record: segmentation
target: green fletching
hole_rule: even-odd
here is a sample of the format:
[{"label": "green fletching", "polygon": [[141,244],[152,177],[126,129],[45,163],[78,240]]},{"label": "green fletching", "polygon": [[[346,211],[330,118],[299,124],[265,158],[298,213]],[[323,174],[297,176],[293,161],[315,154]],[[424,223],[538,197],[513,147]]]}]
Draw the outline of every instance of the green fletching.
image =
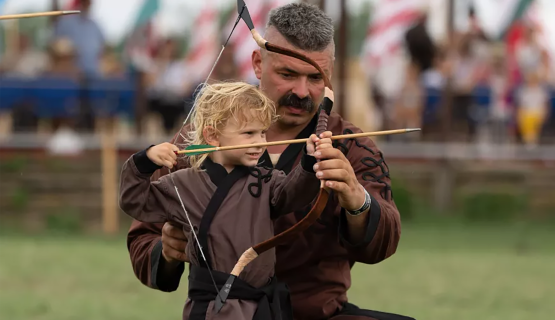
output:
[{"label": "green fletching", "polygon": [[[209,145],[191,145],[184,149],[188,151],[191,150],[201,150],[201,149],[204,151],[194,152],[187,152],[186,154],[189,156],[202,154],[211,152],[216,151],[216,147]],[[202,149],[212,149],[210,150],[204,150]]]}]

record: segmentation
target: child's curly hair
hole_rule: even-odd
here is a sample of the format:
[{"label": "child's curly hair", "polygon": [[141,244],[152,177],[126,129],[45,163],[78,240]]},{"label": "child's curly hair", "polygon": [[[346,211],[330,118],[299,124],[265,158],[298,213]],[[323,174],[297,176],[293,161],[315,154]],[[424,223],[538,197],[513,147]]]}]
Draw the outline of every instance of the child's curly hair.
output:
[{"label": "child's curly hair", "polygon": [[[209,126],[213,127],[217,134],[221,134],[221,132],[227,123],[229,119],[234,118],[241,127],[254,120],[260,121],[267,128],[278,118],[274,102],[270,99],[256,86],[243,82],[220,82],[213,84],[206,84],[198,94],[195,100],[191,130],[188,132],[187,143],[189,145],[207,144],[203,135],[203,129]],[[197,155],[189,156],[189,163],[192,168],[198,169],[209,154]]]}]

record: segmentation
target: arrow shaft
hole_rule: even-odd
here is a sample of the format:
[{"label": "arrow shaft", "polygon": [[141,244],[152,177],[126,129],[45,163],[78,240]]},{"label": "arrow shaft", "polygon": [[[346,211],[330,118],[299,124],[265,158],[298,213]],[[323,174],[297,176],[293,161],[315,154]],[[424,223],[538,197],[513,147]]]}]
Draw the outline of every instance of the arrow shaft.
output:
[{"label": "arrow shaft", "polygon": [[71,11],[56,11],[42,12],[32,13],[20,14],[4,15],[0,16],[0,20],[16,19],[25,18],[39,17],[50,16],[57,16],[61,15],[76,14],[81,12],[77,10],[73,10]]},{"label": "arrow shaft", "polygon": [[[201,153],[205,153],[217,151],[221,151],[241,149],[261,147],[290,144],[305,143],[308,141],[308,138],[301,139],[297,139],[277,141],[271,142],[252,144],[248,144],[232,146],[217,147],[201,149],[183,150],[178,151],[177,154]],[[420,131],[420,128],[413,129],[400,129],[381,131],[339,135],[333,136],[332,135],[331,140],[347,139],[354,138],[372,136],[379,136],[386,135],[407,133],[416,131]]]}]

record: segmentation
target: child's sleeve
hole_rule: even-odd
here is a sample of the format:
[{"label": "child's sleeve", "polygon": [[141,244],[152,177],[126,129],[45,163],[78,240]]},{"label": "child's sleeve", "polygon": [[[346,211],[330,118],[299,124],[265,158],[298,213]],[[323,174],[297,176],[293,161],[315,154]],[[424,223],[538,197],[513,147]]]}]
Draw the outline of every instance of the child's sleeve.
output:
[{"label": "child's sleeve", "polygon": [[150,181],[150,178],[155,171],[161,168],[149,159],[145,153],[150,147],[135,154],[126,161],[122,168],[120,180],[119,206],[126,214],[139,221],[147,223],[162,223],[167,221],[168,212],[171,207],[176,205],[176,201],[169,191],[168,178],[170,177],[165,176],[155,181]]},{"label": "child's sleeve", "polygon": [[320,181],[316,176],[313,167],[316,163],[316,159],[306,154],[306,148],[305,148],[300,162],[288,176],[282,171],[275,170],[272,175],[271,194],[271,210],[273,219],[297,210],[301,210],[312,202],[318,195],[320,187]]}]

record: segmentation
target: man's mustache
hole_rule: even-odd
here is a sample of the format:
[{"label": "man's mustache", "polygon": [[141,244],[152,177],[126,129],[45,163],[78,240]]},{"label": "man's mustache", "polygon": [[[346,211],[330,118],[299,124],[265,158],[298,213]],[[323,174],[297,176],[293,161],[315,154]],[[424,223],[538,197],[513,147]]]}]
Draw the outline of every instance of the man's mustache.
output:
[{"label": "man's mustache", "polygon": [[288,93],[280,98],[278,102],[278,107],[287,106],[293,107],[296,108],[301,109],[310,113],[315,110],[316,107],[314,103],[310,97],[303,98],[299,98],[296,94],[292,93]]}]

